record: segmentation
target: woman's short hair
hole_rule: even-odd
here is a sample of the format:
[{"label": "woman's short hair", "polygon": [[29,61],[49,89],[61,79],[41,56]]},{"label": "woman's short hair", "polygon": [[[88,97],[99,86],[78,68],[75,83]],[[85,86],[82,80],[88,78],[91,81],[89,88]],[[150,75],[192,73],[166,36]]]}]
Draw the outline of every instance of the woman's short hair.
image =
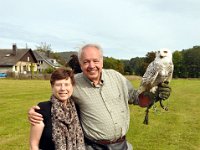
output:
[{"label": "woman's short hair", "polygon": [[75,83],[74,75],[72,70],[64,68],[59,68],[55,70],[52,74],[50,80],[50,84],[53,86],[55,82],[55,81],[65,79],[71,78],[71,82],[73,86]]}]

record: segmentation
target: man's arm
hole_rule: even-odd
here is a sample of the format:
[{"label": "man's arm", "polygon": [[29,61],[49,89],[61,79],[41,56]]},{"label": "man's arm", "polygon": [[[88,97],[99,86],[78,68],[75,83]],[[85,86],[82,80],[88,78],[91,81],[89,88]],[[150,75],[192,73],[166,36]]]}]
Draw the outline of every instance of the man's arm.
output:
[{"label": "man's arm", "polygon": [[[150,103],[146,106],[148,106],[148,105],[161,100],[164,100],[168,99],[171,93],[171,87],[167,84],[169,83],[164,83],[164,82],[160,84],[159,84],[156,92],[155,93],[149,92],[144,92],[144,96],[149,98],[150,99]],[[140,97],[139,99],[139,103],[141,101]],[[141,94],[143,94],[142,92]]]},{"label": "man's arm", "polygon": [[31,124],[31,125],[35,126],[33,125],[40,124],[41,121],[43,121],[43,118],[41,114],[36,112],[36,110],[39,110],[41,108],[38,106],[34,106],[30,108],[28,112],[28,119]]},{"label": "man's arm", "polygon": [[[130,104],[138,105],[142,107],[146,107],[153,101],[157,102],[158,101],[162,99],[163,100],[164,100],[168,99],[171,93],[171,88],[168,83],[163,83],[159,85],[157,90],[155,94],[154,94],[150,92],[146,92],[142,93],[139,95],[138,95],[137,91],[132,88],[133,89],[128,91],[130,92],[131,90],[131,93],[128,94],[132,96],[131,97],[129,101],[129,105]],[[131,89],[130,84],[128,84],[130,88]]]},{"label": "man's arm", "polygon": [[133,86],[129,80],[127,79],[126,78],[126,82],[128,89],[129,98],[128,103],[131,104],[138,105],[138,100],[139,102],[137,94],[137,90],[135,90]]}]

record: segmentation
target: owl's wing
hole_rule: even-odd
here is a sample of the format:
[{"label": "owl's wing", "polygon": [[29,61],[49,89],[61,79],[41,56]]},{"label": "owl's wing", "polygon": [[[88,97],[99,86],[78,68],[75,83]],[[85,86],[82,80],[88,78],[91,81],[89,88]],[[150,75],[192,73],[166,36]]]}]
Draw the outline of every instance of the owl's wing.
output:
[{"label": "owl's wing", "polygon": [[167,81],[169,81],[170,82],[172,78],[173,74],[174,67],[173,63],[171,63],[168,68],[168,76]]},{"label": "owl's wing", "polygon": [[145,74],[143,76],[142,80],[141,85],[146,87],[147,89],[151,89],[153,87],[157,77],[160,70],[161,66],[158,62],[154,61],[151,63],[150,63],[146,70]]}]

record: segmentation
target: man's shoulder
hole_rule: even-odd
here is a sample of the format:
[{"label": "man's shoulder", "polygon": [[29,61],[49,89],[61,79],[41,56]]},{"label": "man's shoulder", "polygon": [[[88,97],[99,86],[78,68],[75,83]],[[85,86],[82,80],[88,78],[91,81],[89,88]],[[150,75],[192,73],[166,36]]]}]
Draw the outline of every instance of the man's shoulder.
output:
[{"label": "man's shoulder", "polygon": [[102,78],[103,80],[107,80],[107,83],[109,79],[109,82],[114,81],[115,82],[120,80],[124,80],[124,76],[122,74],[115,70],[111,69],[104,69],[103,71]]},{"label": "man's shoulder", "polygon": [[76,88],[78,86],[82,86],[86,84],[87,83],[86,79],[87,81],[87,77],[84,76],[83,73],[79,73],[75,75],[75,84],[74,88]]},{"label": "man's shoulder", "polygon": [[115,76],[121,76],[122,74],[117,71],[113,69],[103,69],[103,73],[108,75]]},{"label": "man's shoulder", "polygon": [[109,73],[107,74],[111,73],[113,74],[120,73],[113,69],[103,69],[103,73]]},{"label": "man's shoulder", "polygon": [[75,77],[75,81],[76,83],[83,82],[84,77],[83,73],[77,73],[79,74],[75,74],[74,79]]},{"label": "man's shoulder", "polygon": [[83,77],[83,73],[78,73],[74,75],[75,80],[76,79],[81,78]]}]

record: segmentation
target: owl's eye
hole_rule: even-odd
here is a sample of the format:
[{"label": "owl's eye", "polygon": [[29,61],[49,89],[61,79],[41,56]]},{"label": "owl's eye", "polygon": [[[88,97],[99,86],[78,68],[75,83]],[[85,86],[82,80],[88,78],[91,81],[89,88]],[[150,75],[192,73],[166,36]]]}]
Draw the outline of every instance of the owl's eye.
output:
[{"label": "owl's eye", "polygon": [[167,51],[164,51],[164,53],[167,53]]}]

